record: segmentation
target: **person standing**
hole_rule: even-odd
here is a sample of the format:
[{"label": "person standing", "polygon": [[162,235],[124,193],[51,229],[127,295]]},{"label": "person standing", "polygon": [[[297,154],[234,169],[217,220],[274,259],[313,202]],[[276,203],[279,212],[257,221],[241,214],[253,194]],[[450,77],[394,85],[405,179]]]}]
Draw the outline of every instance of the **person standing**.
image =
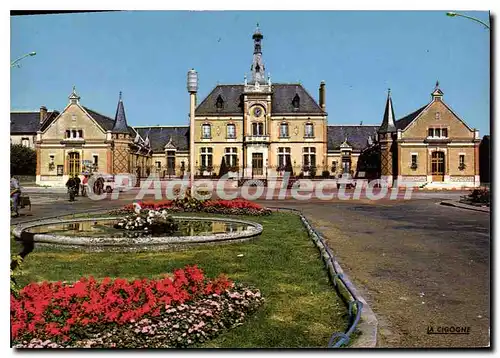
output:
[{"label": "person standing", "polygon": [[81,180],[79,176],[77,175],[76,174],[74,178],[75,182],[75,196],[79,196]]},{"label": "person standing", "polygon": [[15,178],[12,174],[11,179],[10,186],[11,190],[10,194],[12,199],[12,208],[14,212],[14,217],[18,217],[19,215],[19,211],[18,213],[19,207],[19,201],[21,193],[21,190],[19,182],[16,177]]},{"label": "person standing", "polygon": [[75,195],[74,191],[75,183],[75,179],[72,177],[70,177],[67,182],[66,185],[67,189],[68,187],[69,201],[71,202],[75,201]]}]

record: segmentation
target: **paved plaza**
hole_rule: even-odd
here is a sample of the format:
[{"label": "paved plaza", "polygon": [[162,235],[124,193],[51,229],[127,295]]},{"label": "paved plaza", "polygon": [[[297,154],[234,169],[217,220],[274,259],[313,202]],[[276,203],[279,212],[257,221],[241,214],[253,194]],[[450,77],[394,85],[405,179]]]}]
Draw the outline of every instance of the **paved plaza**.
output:
[{"label": "paved plaza", "polygon": [[[486,213],[439,205],[441,200],[455,200],[465,193],[455,192],[418,192],[409,200],[387,200],[371,201],[364,197],[360,200],[352,201],[332,200],[328,201],[314,200],[305,201],[287,200],[257,201],[264,205],[296,208],[302,210],[315,226],[326,238],[343,268],[371,306],[379,321],[378,347],[480,347],[489,345],[490,310],[490,214]],[[121,194],[119,200],[93,201],[87,198],[78,197],[77,202],[69,203],[65,193],[45,193],[41,189],[29,194],[33,203],[31,215],[24,213],[21,217],[13,219],[13,223],[86,210],[96,210],[119,207],[134,200],[136,193]],[[452,335],[428,334],[428,330],[443,326],[469,327],[469,335]],[[144,199],[154,199],[150,196]]]}]

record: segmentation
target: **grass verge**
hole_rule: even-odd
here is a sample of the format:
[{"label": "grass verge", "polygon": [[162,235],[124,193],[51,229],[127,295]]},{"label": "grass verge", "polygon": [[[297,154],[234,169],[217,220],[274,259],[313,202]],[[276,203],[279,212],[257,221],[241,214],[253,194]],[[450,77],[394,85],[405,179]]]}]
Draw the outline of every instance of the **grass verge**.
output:
[{"label": "grass verge", "polygon": [[333,331],[344,331],[347,323],[346,308],[331,286],[317,250],[309,238],[298,217],[287,213],[274,213],[265,217],[237,217],[261,223],[264,228],[263,234],[250,242],[192,248],[188,251],[133,253],[81,253],[43,249],[37,249],[27,256],[23,268],[25,274],[19,283],[38,281],[76,281],[82,276],[92,275],[97,279],[107,277],[119,277],[131,279],[147,277],[152,278],[184,266],[196,264],[211,278],[224,273],[231,279],[260,289],[266,301],[259,311],[245,323],[200,346],[207,348],[282,348],[305,347],[325,347]]}]

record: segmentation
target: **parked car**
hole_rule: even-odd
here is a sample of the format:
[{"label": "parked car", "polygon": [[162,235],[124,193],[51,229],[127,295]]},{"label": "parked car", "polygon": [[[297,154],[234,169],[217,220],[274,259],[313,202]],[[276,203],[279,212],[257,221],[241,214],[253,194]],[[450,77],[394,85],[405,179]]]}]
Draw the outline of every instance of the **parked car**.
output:
[{"label": "parked car", "polygon": [[346,186],[344,187],[348,189],[354,187],[355,187],[355,181],[352,175],[348,173],[342,173],[337,179],[337,188],[339,188],[342,186]]},{"label": "parked car", "polygon": [[112,193],[114,190],[118,190],[120,192],[124,191],[125,189],[123,185],[120,185],[116,184],[114,175],[94,174],[92,175],[94,175],[102,178],[104,182],[103,189],[104,191],[108,193]]}]

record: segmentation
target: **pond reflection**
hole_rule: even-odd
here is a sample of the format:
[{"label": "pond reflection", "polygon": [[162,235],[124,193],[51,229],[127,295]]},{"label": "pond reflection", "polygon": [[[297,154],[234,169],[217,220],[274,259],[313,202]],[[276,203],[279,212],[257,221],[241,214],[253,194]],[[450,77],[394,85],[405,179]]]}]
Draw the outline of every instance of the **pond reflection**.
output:
[{"label": "pond reflection", "polygon": [[[64,236],[85,237],[117,237],[144,236],[140,232],[120,230],[113,227],[117,220],[107,220],[88,221],[43,225],[38,226],[27,229],[26,231],[35,234],[52,234]],[[201,220],[187,220],[177,219],[179,226],[178,230],[169,236],[206,236],[216,234],[239,232],[243,231],[249,228],[247,224],[221,221]],[[148,236],[163,236],[162,235],[150,235]]]}]

